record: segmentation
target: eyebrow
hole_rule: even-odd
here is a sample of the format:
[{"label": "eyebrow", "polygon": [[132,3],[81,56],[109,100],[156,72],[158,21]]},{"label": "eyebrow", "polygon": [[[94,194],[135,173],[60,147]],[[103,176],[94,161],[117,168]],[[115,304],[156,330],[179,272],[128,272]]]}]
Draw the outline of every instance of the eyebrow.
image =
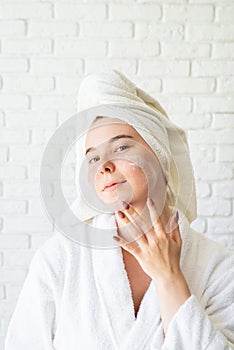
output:
[{"label": "eyebrow", "polygon": [[[129,138],[133,139],[134,137],[130,135],[120,134],[121,135],[117,135],[109,139],[107,142],[111,143],[119,139],[124,138]],[[87,149],[85,153],[86,156],[90,151],[94,151],[96,149],[93,147],[91,147]]]}]

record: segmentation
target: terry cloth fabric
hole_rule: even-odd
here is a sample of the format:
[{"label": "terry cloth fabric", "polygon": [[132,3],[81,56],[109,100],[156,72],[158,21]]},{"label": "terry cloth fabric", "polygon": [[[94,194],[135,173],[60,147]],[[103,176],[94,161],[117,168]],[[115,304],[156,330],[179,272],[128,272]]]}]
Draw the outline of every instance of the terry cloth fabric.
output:
[{"label": "terry cloth fabric", "polygon": [[[193,170],[189,154],[189,148],[185,133],[182,129],[174,124],[169,118],[166,112],[154,98],[138,87],[123,74],[116,70],[107,70],[102,72],[89,75],[85,77],[81,83],[78,95],[78,111],[80,112],[88,110],[94,107],[107,106],[115,107],[121,112],[119,118],[133,126],[136,130],[150,146],[156,154],[160,162],[167,184],[167,196],[169,205],[179,208],[186,216],[190,223],[197,218],[196,195],[194,176]],[[84,161],[84,137],[77,143],[76,177],[78,197],[71,206],[72,211],[77,215],[81,221],[89,220],[100,213],[88,206],[86,201],[82,195],[78,181],[81,163]],[[113,115],[104,115],[111,117]]]},{"label": "terry cloth fabric", "polygon": [[[174,315],[170,322],[165,336],[164,336],[156,290],[153,281],[149,286],[141,302],[136,318],[131,290],[120,247],[112,249],[92,249],[81,246],[57,232],[38,249],[32,260],[29,271],[18,299],[17,304],[8,328],[5,343],[5,350],[120,350],[234,350],[234,255],[223,247],[191,229],[185,215],[179,225],[182,238],[181,269],[188,283],[192,294]],[[114,215],[103,214],[94,218],[95,225],[105,228],[115,227],[117,231]]]}]

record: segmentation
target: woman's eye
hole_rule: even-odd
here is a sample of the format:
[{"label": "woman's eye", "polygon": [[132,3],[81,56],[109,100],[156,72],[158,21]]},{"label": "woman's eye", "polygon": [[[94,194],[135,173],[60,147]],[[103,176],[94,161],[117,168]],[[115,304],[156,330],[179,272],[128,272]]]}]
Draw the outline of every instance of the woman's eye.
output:
[{"label": "woman's eye", "polygon": [[[98,158],[99,157],[94,157],[90,159],[89,162],[89,163],[93,163],[93,159],[94,160]],[[96,162],[97,161],[94,162],[95,164]]]},{"label": "woman's eye", "polygon": [[122,150],[129,148],[129,146],[125,145],[123,145],[119,147],[118,146],[117,150],[121,149]]},{"label": "woman's eye", "polygon": [[[116,150],[117,152],[118,150],[122,151],[129,148],[129,146],[125,145],[121,145],[123,146],[119,146]],[[90,164],[98,162],[96,160],[100,158],[96,156],[96,157],[91,158],[88,162]]]}]

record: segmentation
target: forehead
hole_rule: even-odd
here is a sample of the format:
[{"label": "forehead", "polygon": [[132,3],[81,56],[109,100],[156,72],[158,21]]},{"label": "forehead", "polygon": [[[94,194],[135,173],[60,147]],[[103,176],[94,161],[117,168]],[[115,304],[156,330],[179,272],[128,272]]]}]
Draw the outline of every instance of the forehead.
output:
[{"label": "forehead", "polygon": [[86,138],[85,144],[87,148],[90,147],[96,147],[96,146],[109,140],[110,138],[120,134],[127,134],[133,136],[135,140],[140,140],[141,136],[138,133],[132,126],[121,120],[116,118],[109,118],[105,117],[105,118],[98,119],[89,129],[87,133]]}]

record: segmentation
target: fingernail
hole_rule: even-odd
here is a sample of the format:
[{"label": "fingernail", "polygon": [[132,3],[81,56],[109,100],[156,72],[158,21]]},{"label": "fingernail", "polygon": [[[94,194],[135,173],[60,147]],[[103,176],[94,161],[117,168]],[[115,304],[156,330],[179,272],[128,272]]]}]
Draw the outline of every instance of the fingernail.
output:
[{"label": "fingernail", "polygon": [[175,222],[178,223],[179,216],[178,209],[175,214]]},{"label": "fingernail", "polygon": [[118,211],[118,213],[119,217],[123,219],[125,216],[125,215],[122,211]]},{"label": "fingernail", "polygon": [[122,201],[123,206],[125,209],[129,209],[129,204],[124,201]]},{"label": "fingernail", "polygon": [[120,238],[116,236],[113,236],[113,239],[117,241],[120,241]]},{"label": "fingernail", "polygon": [[154,202],[149,196],[147,199],[147,203],[151,206],[155,203]]}]

